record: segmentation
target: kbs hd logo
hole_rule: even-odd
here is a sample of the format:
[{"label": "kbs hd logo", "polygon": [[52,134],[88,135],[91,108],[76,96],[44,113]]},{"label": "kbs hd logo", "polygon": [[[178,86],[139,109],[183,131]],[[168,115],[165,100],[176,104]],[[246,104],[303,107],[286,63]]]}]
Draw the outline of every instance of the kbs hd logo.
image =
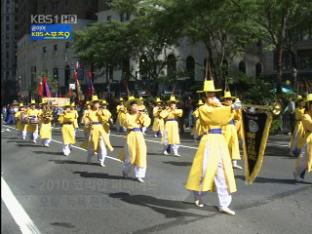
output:
[{"label": "kbs hd logo", "polygon": [[62,14],[58,15],[44,14],[40,14],[36,15],[31,15],[31,24],[76,24],[77,22],[77,15],[73,14]]}]

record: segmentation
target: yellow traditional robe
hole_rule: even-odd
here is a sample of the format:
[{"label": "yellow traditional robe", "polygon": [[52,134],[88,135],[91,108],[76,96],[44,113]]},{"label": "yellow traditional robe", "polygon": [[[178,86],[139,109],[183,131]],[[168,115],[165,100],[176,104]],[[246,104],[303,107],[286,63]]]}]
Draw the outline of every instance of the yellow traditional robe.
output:
[{"label": "yellow traditional robe", "polygon": [[198,107],[192,114],[195,118],[196,119],[195,124],[192,130],[191,135],[196,136],[201,136],[206,133],[207,133],[208,130],[204,128],[205,127],[200,124],[199,114]]},{"label": "yellow traditional robe", "polygon": [[35,132],[38,128],[39,121],[39,117],[41,112],[41,110],[35,109],[29,109],[28,108],[27,113],[28,122],[26,131],[31,133]]},{"label": "yellow traditional robe", "polygon": [[308,164],[307,168],[308,172],[311,172],[312,170],[312,119],[310,115],[309,114],[305,114],[303,117],[302,122],[305,132],[305,142],[307,145],[307,162],[308,160],[307,166]]},{"label": "yellow traditional robe", "polygon": [[113,151],[113,148],[110,142],[109,137],[106,131],[105,131],[102,123],[108,120],[106,115],[104,115],[102,110],[91,110],[86,114],[86,118],[89,120],[90,126],[89,139],[89,143],[92,147],[95,152],[98,151],[99,147],[99,143],[100,137],[102,137],[104,142],[108,149],[108,150]]},{"label": "yellow traditional robe", "polygon": [[43,139],[51,139],[52,137],[52,123],[53,117],[51,112],[51,116],[47,116],[46,113],[47,112],[43,110],[40,115],[39,117],[40,121],[40,138]]},{"label": "yellow traditional robe", "polygon": [[[185,187],[186,189],[194,191],[214,191],[214,181],[219,161],[222,160],[224,170],[224,174],[228,189],[230,193],[237,191],[232,164],[227,145],[227,143],[223,134],[218,134],[208,133],[202,137],[197,151],[194,158],[193,162]],[[223,107],[214,107],[204,104],[199,109],[199,117],[201,125],[210,130],[215,129],[220,129],[222,126],[227,124],[233,116],[231,112],[231,107],[221,106]],[[208,154],[207,161],[204,162],[206,152]],[[206,167],[205,174],[203,174],[204,165]],[[208,152],[204,151],[208,150]]]},{"label": "yellow traditional robe", "polygon": [[296,147],[299,151],[302,148],[305,142],[305,131],[302,122],[302,120],[304,116],[305,108],[296,108],[295,113],[295,120],[296,120],[295,124],[295,128],[291,138],[290,145],[290,149],[296,150],[295,149]]},{"label": "yellow traditional robe", "polygon": [[102,120],[103,127],[105,132],[108,133],[110,132],[110,120],[112,116],[111,112],[107,109],[103,109],[102,112],[103,117]]},{"label": "yellow traditional robe", "polygon": [[117,105],[116,109],[117,113],[117,119],[119,126],[122,126],[122,120],[127,112],[127,111],[126,107],[122,104],[118,105]]},{"label": "yellow traditional robe", "polygon": [[24,130],[25,125],[22,121],[22,116],[24,112],[22,111],[18,111],[17,113],[16,111],[14,118],[15,116],[16,126],[17,130],[22,131]]},{"label": "yellow traditional robe", "polygon": [[122,124],[128,129],[127,140],[127,146],[120,152],[119,156],[120,160],[125,162],[125,158],[126,150],[128,151],[130,159],[130,163],[140,168],[146,168],[146,160],[147,150],[145,140],[142,131],[135,131],[142,128],[143,127],[147,127],[151,124],[151,120],[148,115],[144,113],[136,114],[131,114],[127,113],[122,120]]},{"label": "yellow traditional robe", "polygon": [[78,122],[79,115],[77,110],[71,110],[71,112],[73,112],[75,116],[75,118],[73,124],[74,128],[77,129],[79,127]]},{"label": "yellow traditional robe", "polygon": [[[177,121],[180,116],[181,118],[183,114],[183,110],[181,109],[169,110],[171,109],[162,110],[160,114],[161,118],[165,119],[165,132],[168,142],[168,144],[180,144],[179,126]],[[164,135],[162,138],[162,144],[164,141]]]},{"label": "yellow traditional robe", "polygon": [[63,112],[60,116],[59,114],[58,120],[59,122],[62,126],[61,130],[63,138],[63,142],[65,145],[70,144],[74,144],[76,143],[74,131],[74,127],[73,123],[75,119],[75,113],[71,112]]},{"label": "yellow traditional robe", "polygon": [[160,108],[157,106],[153,108],[153,116],[154,118],[152,127],[152,131],[156,132],[161,131],[165,130],[164,129],[164,119],[160,117]]},{"label": "yellow traditional robe", "polygon": [[235,124],[234,117],[234,113],[232,113],[232,118],[228,124],[224,126],[223,127],[223,131],[226,141],[228,145],[230,155],[232,160],[239,160],[241,159],[240,155],[239,146],[238,135],[237,130]]}]

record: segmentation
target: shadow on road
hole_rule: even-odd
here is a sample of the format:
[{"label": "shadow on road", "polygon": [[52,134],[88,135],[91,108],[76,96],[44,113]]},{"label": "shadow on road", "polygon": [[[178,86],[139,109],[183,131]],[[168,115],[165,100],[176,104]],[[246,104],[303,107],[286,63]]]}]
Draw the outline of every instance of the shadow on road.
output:
[{"label": "shadow on road", "polygon": [[41,151],[33,151],[34,153],[39,154],[54,155],[62,155],[63,157],[63,153],[59,151],[60,152],[55,152]]},{"label": "shadow on road", "polygon": [[136,179],[132,178],[129,177],[127,178],[122,177],[124,176],[110,175],[106,173],[98,173],[83,171],[74,171],[73,174],[77,174],[81,176],[79,177],[92,178],[97,178],[106,179],[121,180],[133,180],[133,181]]},{"label": "shadow on road", "polygon": [[29,143],[31,144],[17,144],[17,146],[22,147],[38,147],[42,148],[44,146],[40,145],[38,145],[31,143],[33,144]]},{"label": "shadow on road", "polygon": [[[287,184],[294,184],[299,183],[297,182],[293,179],[277,179],[271,178],[257,177],[254,183],[270,183]],[[237,178],[244,181],[246,177],[239,175],[235,177]],[[312,183],[306,182],[299,182],[302,184],[310,184]]]},{"label": "shadow on road", "polygon": [[[97,163],[89,163],[89,164],[86,162],[82,162],[70,160],[48,160],[55,163],[56,164],[65,164],[80,165],[94,165],[99,166],[99,164]],[[63,155],[62,152],[61,155]]]},{"label": "shadow on road", "polygon": [[192,164],[192,162],[184,162],[170,161],[166,161],[168,162],[163,162],[161,163],[168,164],[175,166],[183,166],[184,167],[193,165]]}]

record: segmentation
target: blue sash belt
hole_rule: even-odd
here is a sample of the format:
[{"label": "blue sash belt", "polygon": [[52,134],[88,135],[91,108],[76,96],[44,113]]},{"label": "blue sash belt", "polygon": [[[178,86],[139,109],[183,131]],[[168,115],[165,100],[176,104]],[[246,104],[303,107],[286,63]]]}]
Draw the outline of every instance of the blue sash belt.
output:
[{"label": "blue sash belt", "polygon": [[92,122],[92,125],[98,125],[102,123],[99,122]]},{"label": "blue sash belt", "polygon": [[167,119],[166,122],[169,121],[178,121],[175,119]]},{"label": "blue sash belt", "polygon": [[231,125],[235,125],[235,124],[234,120],[232,120],[228,123]]},{"label": "blue sash belt", "polygon": [[129,131],[140,132],[142,132],[142,129],[140,128],[132,128],[134,129],[129,129]]},{"label": "blue sash belt", "polygon": [[222,129],[221,128],[217,128],[215,129],[210,129],[208,132],[208,134],[222,134]]}]

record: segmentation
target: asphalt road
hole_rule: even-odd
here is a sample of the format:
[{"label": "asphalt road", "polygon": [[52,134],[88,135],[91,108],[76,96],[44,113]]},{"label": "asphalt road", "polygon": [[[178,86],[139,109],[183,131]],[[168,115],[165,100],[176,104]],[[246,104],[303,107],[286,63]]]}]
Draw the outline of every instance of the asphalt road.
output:
[{"label": "asphalt road", "polygon": [[[86,164],[86,158],[87,152],[79,148],[73,148],[72,154],[68,157],[63,156],[61,152],[61,136],[59,128],[53,131],[53,141],[50,148],[17,139],[15,130],[10,126],[2,126],[1,143],[2,178],[6,181],[16,198],[41,233],[84,233],[88,234],[119,233],[187,233],[274,234],[312,234],[312,176],[307,174],[305,183],[295,183],[292,177],[295,159],[288,156],[287,145],[288,137],[282,136],[271,137],[268,146],[262,171],[253,185],[245,185],[243,171],[235,171],[238,190],[233,196],[232,208],[236,211],[237,215],[233,217],[218,213],[215,206],[218,204],[216,194],[208,193],[205,197],[205,207],[200,209],[193,205],[193,199],[190,193],[183,188],[196,150],[191,138],[184,136],[180,153],[183,157],[162,156],[162,147],[159,143],[159,139],[155,139],[150,134],[146,137],[148,149],[148,163],[147,176],[144,184],[139,183],[132,179],[122,179],[121,174],[122,163],[115,159],[125,143],[125,137],[114,131],[111,135],[111,141],[116,150],[108,155],[114,158],[107,158],[105,169],[100,167],[94,157],[94,163],[90,165]],[[6,207],[2,201],[2,228],[1,233],[21,233]],[[83,139],[83,134],[79,130],[77,147]]]}]

